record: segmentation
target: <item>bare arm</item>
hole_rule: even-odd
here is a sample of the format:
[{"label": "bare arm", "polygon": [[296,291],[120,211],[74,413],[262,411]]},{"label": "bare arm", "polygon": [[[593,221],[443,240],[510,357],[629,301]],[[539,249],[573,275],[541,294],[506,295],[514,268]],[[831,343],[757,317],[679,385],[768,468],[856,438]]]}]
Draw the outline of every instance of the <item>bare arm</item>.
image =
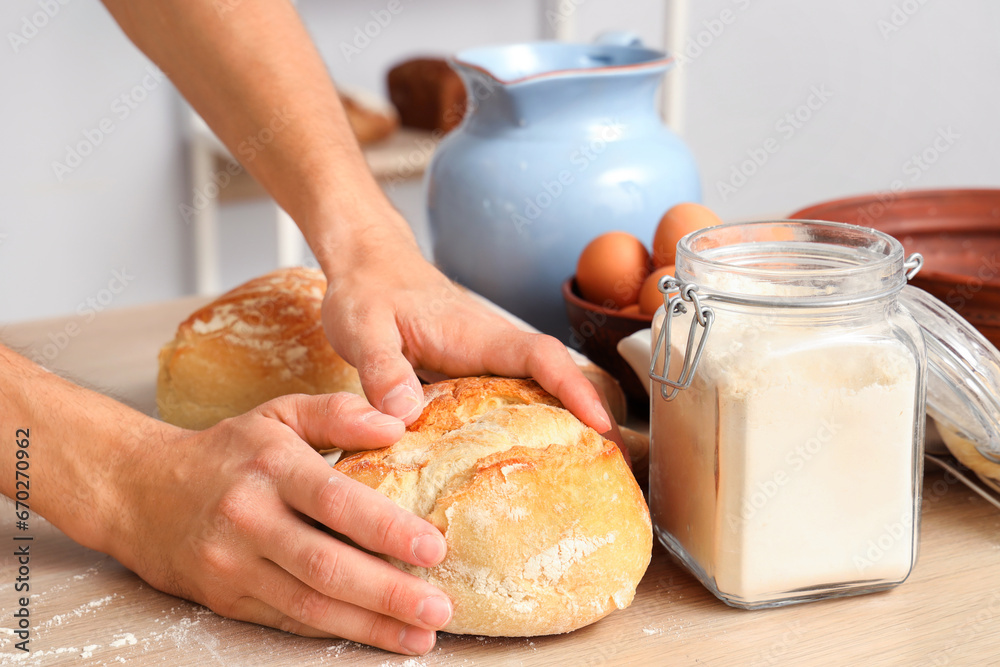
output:
[{"label": "bare arm", "polygon": [[377,492],[332,470],[311,445],[368,448],[390,445],[404,433],[401,421],[372,410],[360,397],[347,394],[284,397],[204,431],[185,431],[148,417],[99,394],[68,383],[0,345],[0,492],[15,499],[19,480],[30,493],[26,504],[82,545],[110,554],[158,589],[199,602],[224,615],[312,636],[340,636],[402,653],[424,653],[434,645],[434,631],[450,620],[451,602],[433,586],[340,541],[305,521],[304,516],[346,535],[365,548],[423,566],[434,565],[444,557],[445,541],[435,527],[403,510]]},{"label": "bare arm", "polygon": [[[605,433],[611,424],[593,389],[558,342],[550,337],[522,333],[473,302],[421,257],[408,225],[386,200],[364,162],[331,81],[292,5],[286,0],[248,0],[233,7],[192,0],[104,0],[108,8],[135,44],[159,65],[237,157],[298,224],[326,274],[330,286],[324,306],[324,325],[334,347],[359,370],[365,391],[374,406],[409,423],[418,416],[422,394],[413,366],[455,375],[493,374],[534,377],[586,423]],[[272,127],[277,119],[281,128],[264,134],[272,139],[250,159],[240,153],[240,144]]]},{"label": "bare arm", "polygon": [[391,210],[369,170],[352,133],[344,111],[322,61],[291,3],[286,0],[248,0],[227,11],[222,4],[192,0],[159,0],[155,2],[108,0],[104,3],[132,41],[160,67],[239,160],[301,227],[311,247],[324,266],[341,258],[334,231],[356,232],[353,228],[372,218],[388,232],[413,240],[409,228],[399,216],[387,216]]}]

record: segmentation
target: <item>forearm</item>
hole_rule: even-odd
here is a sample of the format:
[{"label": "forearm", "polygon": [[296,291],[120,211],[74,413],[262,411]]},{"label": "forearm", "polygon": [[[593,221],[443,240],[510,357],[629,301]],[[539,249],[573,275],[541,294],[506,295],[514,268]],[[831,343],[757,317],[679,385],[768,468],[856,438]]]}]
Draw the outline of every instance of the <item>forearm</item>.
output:
[{"label": "forearm", "polygon": [[221,14],[217,3],[182,0],[159,0],[152,2],[129,0],[105,0],[105,4],[133,42],[162,69],[232,152],[298,224],[325,271],[360,249],[355,246],[377,238],[413,239],[407,225],[388,203],[367,167],[323,63],[293,7],[287,0],[262,0],[238,5]]},{"label": "forearm", "polygon": [[[128,462],[137,450],[159,435],[158,422],[98,393],[82,388],[46,371],[0,344],[0,491],[9,497],[15,497],[17,479],[28,484],[30,511],[43,516],[75,540],[89,547],[107,552],[115,536],[113,527],[120,513],[118,490],[128,483]],[[28,451],[24,458],[20,477],[15,470],[19,450]],[[17,442],[26,438],[17,429],[25,429],[30,444],[25,448],[18,447]]]}]

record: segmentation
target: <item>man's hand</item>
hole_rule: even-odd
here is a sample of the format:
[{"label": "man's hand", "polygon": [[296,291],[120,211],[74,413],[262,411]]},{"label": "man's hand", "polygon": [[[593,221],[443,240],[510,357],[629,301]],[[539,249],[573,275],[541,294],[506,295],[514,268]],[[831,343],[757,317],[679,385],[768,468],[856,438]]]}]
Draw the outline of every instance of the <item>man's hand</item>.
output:
[{"label": "man's hand", "polygon": [[400,438],[405,430],[402,421],[373,410],[363,399],[346,393],[320,396],[285,396],[201,432],[170,429],[163,438],[133,450],[125,466],[133,471],[121,492],[122,519],[109,551],[156,588],[203,604],[222,615],[310,636],[337,636],[401,653],[424,654],[434,646],[435,632],[451,620],[451,603],[438,589],[330,535],[322,526],[346,536],[365,549],[421,566],[435,566],[445,556],[445,540],[435,527],[398,507],[380,493],[333,470],[310,445],[320,448],[368,449],[387,446]]},{"label": "man's hand", "polygon": [[465,296],[421,256],[407,224],[391,206],[369,170],[324,65],[290,3],[276,0],[240,7],[222,17],[212,4],[170,0],[143,2],[104,0],[106,6],[132,40],[164,71],[235,156],[241,142],[268,127],[278,110],[291,121],[245,166],[299,226],[331,284],[324,310],[325,329],[338,352],[358,368],[368,397],[377,408],[408,421],[415,419],[422,403],[420,386],[413,372],[413,366],[454,376],[489,373],[512,376],[532,376],[585,423],[604,433],[612,426],[594,391],[556,339],[520,332]]},{"label": "man's hand", "polygon": [[[453,377],[486,374],[534,378],[577,416],[600,433],[608,432],[612,425],[596,391],[574,363],[564,345],[551,336],[523,332],[470,298],[422,257],[404,222],[371,228],[344,241],[324,267],[330,284],[323,304],[323,321],[327,335],[338,352],[358,369],[366,395],[375,407],[408,423],[418,418],[423,406],[421,387],[413,369],[418,368],[440,372]],[[376,229],[397,229],[395,233],[377,234]],[[333,256],[350,258],[349,262],[332,261]],[[349,224],[331,226],[350,230]]]}]

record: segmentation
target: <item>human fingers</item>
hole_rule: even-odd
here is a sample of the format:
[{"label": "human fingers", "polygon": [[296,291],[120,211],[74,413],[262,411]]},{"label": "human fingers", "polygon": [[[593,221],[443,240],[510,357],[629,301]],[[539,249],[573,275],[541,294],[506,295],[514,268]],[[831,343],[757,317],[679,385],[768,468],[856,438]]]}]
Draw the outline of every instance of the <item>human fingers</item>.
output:
[{"label": "human fingers", "polygon": [[[542,387],[555,396],[582,421],[602,434],[607,433],[613,428],[613,424],[593,385],[582,373],[563,344],[551,336],[521,330],[463,295],[450,311],[450,326],[443,325],[432,331],[425,328],[412,331],[403,323],[413,344],[412,354],[420,366],[452,377],[487,374],[512,377],[533,377]],[[450,336],[450,341],[442,338],[444,331]]]},{"label": "human fingers", "polygon": [[365,549],[390,556],[414,565],[428,567],[436,565],[444,558],[447,547],[443,536],[433,525],[400,507],[382,494],[330,467],[323,458],[312,452],[308,452],[287,467],[287,474],[278,481],[278,495],[292,508],[320,522],[335,531],[347,536]]},{"label": "human fingers", "polygon": [[408,425],[416,420],[423,408],[423,391],[412,366],[403,353],[403,341],[392,310],[384,309],[367,313],[361,324],[357,322],[352,326],[328,321],[327,308],[324,303],[324,315],[325,329],[329,338],[340,343],[339,349],[346,360],[356,368],[366,395],[371,404],[385,414],[395,416]]},{"label": "human fingers", "polygon": [[275,419],[287,425],[302,439],[317,449],[339,448],[351,451],[386,447],[398,441],[406,431],[402,420],[372,408],[364,398],[350,393],[336,393],[315,395],[286,395],[263,404],[255,409],[261,415]]},{"label": "human fingers", "polygon": [[308,636],[336,636],[403,654],[420,655],[430,651],[436,640],[436,633],[325,595],[310,587],[267,559],[256,559],[247,572],[248,594],[234,602],[229,608],[219,612],[229,617],[261,624]]},{"label": "human fingers", "polygon": [[452,614],[452,603],[441,591],[425,581],[402,571],[385,561],[363,552],[320,531],[289,514],[288,521],[270,524],[262,536],[263,555],[310,588],[328,597],[431,630],[440,629],[448,623]]},{"label": "human fingers", "polygon": [[484,363],[489,373],[519,377],[532,377],[546,390],[561,401],[565,407],[586,424],[603,434],[612,430],[613,424],[595,388],[582,373],[563,344],[549,335],[517,331],[496,332],[491,338],[487,332],[483,355]]}]

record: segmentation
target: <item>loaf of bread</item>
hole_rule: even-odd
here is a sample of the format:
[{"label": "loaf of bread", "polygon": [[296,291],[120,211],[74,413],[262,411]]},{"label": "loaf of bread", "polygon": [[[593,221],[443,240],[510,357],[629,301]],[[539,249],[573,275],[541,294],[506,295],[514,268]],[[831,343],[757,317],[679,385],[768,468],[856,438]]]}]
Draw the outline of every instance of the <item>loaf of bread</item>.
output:
[{"label": "loaf of bread", "polygon": [[395,446],[356,454],[339,461],[335,468],[386,495],[402,507],[429,521],[443,532],[449,549],[443,562],[432,568],[419,568],[389,557],[389,562],[441,588],[454,602],[454,615],[445,632],[493,636],[529,636],[565,633],[587,625],[630,604],[651,557],[652,534],[648,508],[616,445],[584,425],[533,381],[501,378],[466,378],[426,386],[424,412]]},{"label": "loaf of bread", "polygon": [[327,283],[321,271],[301,268],[279,270],[249,281],[201,308],[179,325],[175,338],[160,349],[157,400],[160,417],[167,422],[187,428],[204,429],[225,418],[241,414],[272,398],[291,393],[317,394],[345,391],[363,395],[357,371],[333,351],[325,336],[319,315]]},{"label": "loaf of bread", "polygon": [[448,64],[446,60],[438,58],[414,58],[401,63],[391,68],[387,76],[387,85],[390,99],[399,113],[402,125],[425,130],[448,132],[460,123],[466,111],[467,97],[464,85],[460,77]]},{"label": "loaf of bread", "polygon": [[992,488],[1000,493],[1000,464],[985,457],[980,451],[976,444],[967,438],[960,435],[944,423],[934,420],[937,428],[947,448],[958,461],[974,472],[987,484]]},{"label": "loaf of bread", "polygon": [[360,145],[366,145],[378,142],[392,135],[399,125],[398,117],[390,105],[380,105],[370,96],[357,91],[348,93],[341,90],[340,99],[353,132]]}]

